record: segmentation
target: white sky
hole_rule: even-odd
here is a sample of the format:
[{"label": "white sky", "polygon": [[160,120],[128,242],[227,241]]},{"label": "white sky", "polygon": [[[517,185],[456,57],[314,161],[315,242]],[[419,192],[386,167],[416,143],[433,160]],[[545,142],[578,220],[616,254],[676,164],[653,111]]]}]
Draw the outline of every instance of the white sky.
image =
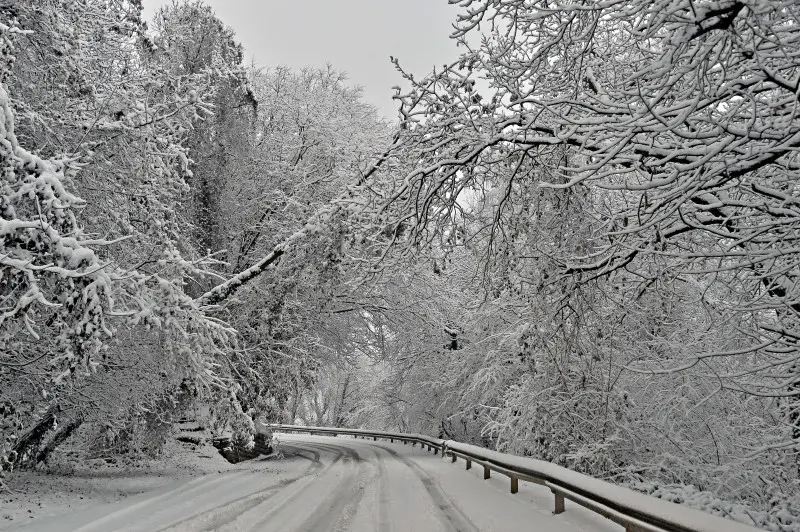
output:
[{"label": "white sky", "polygon": [[[247,61],[254,59],[259,66],[287,65],[293,67],[332,65],[336,70],[348,72],[351,84],[364,87],[364,99],[375,106],[388,118],[395,118],[396,107],[392,100],[392,85],[405,85],[389,61],[390,54],[399,58],[402,66],[418,78],[431,71],[434,65],[440,66],[457,59],[460,51],[449,37],[459,8],[448,5],[447,0],[205,0],[223,22],[235,30],[238,40],[245,46]],[[158,8],[173,0],[143,0],[145,20],[150,20]]]}]

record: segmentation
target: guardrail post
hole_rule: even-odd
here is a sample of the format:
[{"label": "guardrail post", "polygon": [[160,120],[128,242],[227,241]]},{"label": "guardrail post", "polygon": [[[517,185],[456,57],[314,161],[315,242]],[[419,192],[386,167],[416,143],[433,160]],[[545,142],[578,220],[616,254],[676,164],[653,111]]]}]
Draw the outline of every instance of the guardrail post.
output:
[{"label": "guardrail post", "polygon": [[557,492],[553,492],[555,497],[555,503],[554,514],[559,514],[565,512],[565,502],[563,494]]},{"label": "guardrail post", "polygon": [[491,471],[488,466],[484,466],[484,479],[489,479],[491,475]]},{"label": "guardrail post", "polygon": [[433,451],[434,449],[434,454],[437,455],[438,455],[439,448],[436,446],[434,446]]},{"label": "guardrail post", "polygon": [[467,470],[471,469],[472,465],[472,461],[470,460],[466,460],[466,465],[465,469]]},{"label": "guardrail post", "polygon": [[392,438],[390,438],[390,443],[393,443],[394,441],[394,439]]},{"label": "guardrail post", "polygon": [[455,463],[457,460],[457,456],[453,453],[451,453],[451,463]]},{"label": "guardrail post", "polygon": [[518,477],[512,476],[513,477],[510,477],[511,481],[510,486],[510,492],[515,495],[518,491]]},{"label": "guardrail post", "polygon": [[377,437],[375,435],[373,438],[374,441],[377,441]]}]

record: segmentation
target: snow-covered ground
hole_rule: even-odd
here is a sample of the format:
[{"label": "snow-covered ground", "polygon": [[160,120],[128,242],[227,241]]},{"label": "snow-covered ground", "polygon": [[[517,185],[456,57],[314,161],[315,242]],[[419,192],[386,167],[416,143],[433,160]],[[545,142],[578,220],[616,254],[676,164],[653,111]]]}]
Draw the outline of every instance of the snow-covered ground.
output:
[{"label": "snow-covered ground", "polygon": [[176,484],[189,481],[195,478],[244,466],[230,464],[210,445],[193,449],[175,441],[170,441],[161,458],[132,465],[117,461],[113,464],[98,460],[67,467],[53,466],[48,473],[25,471],[17,471],[7,479],[9,491],[0,491],[0,530],[13,530],[23,525],[44,519],[86,509],[101,504],[113,503]]},{"label": "snow-covered ground", "polygon": [[[511,496],[507,478],[500,476],[483,481],[481,467],[465,471],[463,462],[453,464],[417,447],[395,443],[305,435],[277,435],[281,457],[254,460],[230,467],[213,456],[186,466],[185,470],[164,471],[158,482],[149,475],[120,477],[117,483],[94,481],[94,485],[131,493],[114,501],[93,496],[74,508],[56,504],[51,511],[53,515],[24,522],[25,505],[18,500],[8,504],[20,519],[2,521],[1,530],[49,531],[58,530],[104,531],[206,530],[315,531],[343,530],[366,531],[500,531],[531,529],[564,532],[583,530],[620,532],[623,528],[570,503],[565,514],[552,515],[552,496],[547,488],[521,482],[519,493]],[[53,494],[41,493],[46,505],[53,502]],[[37,504],[32,498],[25,504]]]}]

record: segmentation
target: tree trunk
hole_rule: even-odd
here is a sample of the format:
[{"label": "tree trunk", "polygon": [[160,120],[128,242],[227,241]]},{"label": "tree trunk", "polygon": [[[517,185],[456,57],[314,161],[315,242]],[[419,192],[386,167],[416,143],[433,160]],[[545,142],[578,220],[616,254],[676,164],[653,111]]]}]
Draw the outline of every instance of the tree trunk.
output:
[{"label": "tree trunk", "polygon": [[61,425],[56,433],[44,447],[39,450],[36,457],[36,463],[47,462],[50,454],[69,438],[82,424],[84,420],[82,417],[77,417],[63,425]]},{"label": "tree trunk", "polygon": [[19,467],[25,464],[46,438],[48,433],[53,427],[56,421],[56,415],[60,410],[60,406],[56,404],[51,406],[29,431],[22,436],[13,447],[11,461],[15,467]]}]

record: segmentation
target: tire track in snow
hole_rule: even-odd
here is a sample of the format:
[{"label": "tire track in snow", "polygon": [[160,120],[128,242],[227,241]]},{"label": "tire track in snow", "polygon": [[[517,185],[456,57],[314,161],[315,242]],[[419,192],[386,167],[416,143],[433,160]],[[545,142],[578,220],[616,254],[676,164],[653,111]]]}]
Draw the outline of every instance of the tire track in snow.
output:
[{"label": "tire track in snow", "polygon": [[[259,530],[276,514],[280,512],[286,505],[291,504],[313,479],[328,472],[334,466],[346,457],[346,453],[340,448],[324,448],[315,444],[309,445],[302,441],[303,448],[285,442],[281,442],[281,446],[290,447],[299,451],[306,451],[312,454],[321,466],[293,482],[273,491],[269,496],[260,501],[245,508],[238,508],[226,511],[224,518],[216,519],[213,527],[203,528],[202,530],[238,531],[245,530]],[[329,463],[325,464],[318,450],[334,454],[333,458]],[[263,512],[254,515],[258,508],[267,505]]]},{"label": "tire track in snow", "polygon": [[357,450],[346,446],[326,445],[313,442],[321,447],[328,447],[346,452],[350,459],[348,463],[353,464],[336,487],[317,507],[299,529],[305,532],[326,532],[332,530],[348,530],[365,492],[365,483],[366,463],[359,454]]},{"label": "tire track in snow", "polygon": [[256,492],[243,496],[177,522],[160,529],[159,532],[186,530],[215,530],[240,514],[249,510],[263,503],[282,489],[304,477],[297,477],[276,483]]},{"label": "tire track in snow", "polygon": [[164,507],[164,502],[183,498],[187,495],[200,490],[206,490],[209,486],[213,486],[223,482],[231,481],[248,473],[250,471],[238,471],[231,473],[224,473],[212,478],[207,478],[211,475],[201,476],[164,493],[158,493],[136,503],[126,506],[120,510],[114,511],[75,530],[75,532],[87,532],[93,530],[109,530],[106,524],[123,517],[135,511],[139,512],[146,511],[148,506],[155,504]]},{"label": "tire track in snow", "polygon": [[[280,446],[282,452],[284,448],[289,448],[293,449],[293,450],[289,457],[298,456],[305,459],[312,461],[312,468],[317,469],[322,468],[323,465],[320,459],[321,454],[316,451],[298,447],[290,444],[285,444],[281,443]],[[301,453],[300,451],[306,451],[310,453],[312,457],[309,457]],[[285,453],[283,457],[286,457]]]},{"label": "tire track in snow", "polygon": [[384,459],[385,455],[379,451],[380,447],[374,449],[376,459],[376,463],[378,470],[378,487],[376,511],[376,528],[378,532],[392,532],[392,525],[389,517],[390,513],[390,507],[388,471],[384,463]]},{"label": "tire track in snow", "polygon": [[463,512],[456,506],[452,502],[443,492],[432,476],[412,460],[398,453],[392,449],[376,444],[375,447],[380,448],[410,468],[415,475],[422,483],[426,491],[432,500],[434,504],[440,511],[440,516],[442,523],[448,531],[457,532],[479,532],[479,530]]},{"label": "tire track in snow", "polygon": [[[295,529],[310,532],[326,531],[342,529],[342,524],[346,530],[347,525],[354,515],[355,510],[363,495],[363,490],[353,483],[354,479],[363,468],[363,460],[356,450],[347,447],[318,442],[311,442],[304,441],[298,442],[305,449],[315,449],[334,454],[335,458],[320,474],[327,472],[331,467],[341,460],[342,464],[345,468],[344,474],[334,487],[328,491],[328,495],[322,498],[308,517]],[[298,492],[283,495],[279,501],[257,520],[246,528],[252,531],[258,530],[269,523],[270,519],[295,501]],[[347,515],[349,508],[353,510],[351,515]]]},{"label": "tire track in snow", "polygon": [[[290,445],[284,445],[293,449],[289,456],[296,456],[310,461],[310,465],[299,476],[283,480],[215,507],[206,510],[160,529],[159,532],[165,532],[171,530],[214,530],[233,520],[239,515],[265,502],[281,490],[299,480],[315,473],[324,466],[320,459],[320,455],[317,451],[303,449]],[[307,456],[300,451],[307,451],[311,456]],[[330,465],[334,464],[341,457],[337,457]]]}]

